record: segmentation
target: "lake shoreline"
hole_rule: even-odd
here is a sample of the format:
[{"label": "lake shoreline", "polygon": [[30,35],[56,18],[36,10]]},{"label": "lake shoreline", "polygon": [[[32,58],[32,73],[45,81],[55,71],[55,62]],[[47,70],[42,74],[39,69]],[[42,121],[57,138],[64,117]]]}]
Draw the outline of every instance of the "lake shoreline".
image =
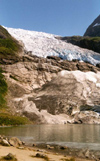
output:
[{"label": "lake shoreline", "polygon": [[[23,150],[23,145],[25,149],[26,148],[35,150],[36,148],[36,153],[37,152],[45,151],[49,153],[57,154],[57,156],[61,155],[62,156],[66,156],[84,159],[87,160],[93,160],[97,161],[100,160],[100,146],[99,135],[98,130],[99,132],[100,126],[98,125],[94,125],[89,126],[87,125],[82,126],[80,125],[61,125],[63,126],[57,125],[32,125],[26,125],[28,126],[5,127],[1,128],[0,132],[1,136],[1,138],[6,139],[8,142],[9,144],[9,139],[12,137],[16,137],[22,141],[20,142],[25,142],[25,145],[21,144]],[[90,144],[90,147],[93,149],[89,149],[89,146],[86,145]],[[96,137],[93,138],[93,135],[94,136]],[[82,142],[82,146],[80,146],[81,144]],[[8,149],[10,148],[12,147],[8,147]],[[1,150],[3,148],[2,146]],[[72,137],[72,141],[71,139]],[[87,141],[86,139],[87,137]],[[60,143],[59,141],[60,139]],[[83,145],[84,143],[84,147]]]},{"label": "lake shoreline", "polygon": [[[28,145],[24,142],[20,140],[16,137],[14,137],[8,138],[4,136],[0,136],[0,156],[0,161],[7,161],[1,159],[3,157],[8,157],[8,155],[15,157],[19,161],[32,161],[34,157],[34,161],[42,161],[46,159],[48,159],[45,161],[61,161],[59,160],[66,161],[96,161],[100,160],[100,152],[99,150],[97,151],[92,150],[92,151],[88,149],[84,149],[70,148],[66,146],[62,146],[54,144],[45,144],[47,143],[37,144],[33,143],[32,145]],[[40,160],[37,160],[38,159]]]},{"label": "lake shoreline", "polygon": [[7,147],[8,146],[1,146],[0,144],[0,158],[4,156],[6,156],[10,153],[11,154],[15,157],[16,157],[18,161],[29,161],[27,160],[32,161],[43,161],[43,160],[45,161],[45,157],[46,159],[47,157],[48,161],[62,161],[60,160],[64,161],[68,160],[66,161],[94,161],[98,160],[98,158],[90,159],[91,158],[82,157],[74,155],[75,156],[64,153],[61,153],[57,151],[56,152],[53,148],[52,150],[50,149],[45,148],[41,147],[42,148],[38,147],[33,147],[27,146],[15,147],[11,146]]},{"label": "lake shoreline", "polygon": [[59,145],[55,144],[49,144],[44,143],[40,144],[36,144],[36,145],[34,144],[32,145],[35,145],[37,148],[47,150],[47,151],[56,153],[60,155],[68,156],[78,158],[85,159],[89,160],[87,159],[95,160],[95,161],[99,159],[100,161],[100,150],[91,150],[87,148],[79,148],[64,146]]}]

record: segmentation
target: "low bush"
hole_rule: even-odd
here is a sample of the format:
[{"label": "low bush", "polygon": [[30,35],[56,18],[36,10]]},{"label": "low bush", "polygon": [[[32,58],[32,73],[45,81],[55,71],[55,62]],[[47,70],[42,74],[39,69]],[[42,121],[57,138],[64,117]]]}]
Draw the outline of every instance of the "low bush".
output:
[{"label": "low bush", "polygon": [[7,84],[4,77],[2,73],[3,73],[2,69],[0,67],[0,109],[4,107],[6,103],[5,98],[6,93],[7,95]]},{"label": "low bush", "polygon": [[31,122],[27,119],[29,118],[18,116],[13,115],[6,112],[1,112],[0,115],[0,124],[1,126],[8,125],[14,125],[12,126],[17,125],[21,125],[30,124]]},{"label": "low bush", "polygon": [[10,152],[8,155],[1,157],[0,161],[8,161],[6,160],[13,161],[17,161],[16,157],[12,154]]}]

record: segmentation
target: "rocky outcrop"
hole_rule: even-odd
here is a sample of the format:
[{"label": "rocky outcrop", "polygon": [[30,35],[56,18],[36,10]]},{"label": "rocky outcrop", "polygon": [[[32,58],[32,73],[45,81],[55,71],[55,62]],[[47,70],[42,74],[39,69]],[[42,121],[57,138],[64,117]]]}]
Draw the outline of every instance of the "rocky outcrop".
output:
[{"label": "rocky outcrop", "polygon": [[[11,108],[12,113],[16,113],[18,114],[27,116],[31,120],[35,122],[48,123],[68,123],[66,122],[73,123],[95,123],[99,122],[99,116],[97,115],[94,116],[91,111],[99,112],[100,98],[99,99],[100,85],[100,80],[99,82],[100,73],[98,72],[100,68],[94,66],[83,62],[79,62],[75,60],[71,62],[55,57],[41,58],[34,56],[32,57],[24,55],[20,62],[10,65],[2,65],[2,67],[5,72],[5,76],[7,80],[9,92],[7,97],[8,101],[8,105],[13,108]],[[82,115],[82,120],[79,115],[80,111],[87,111],[88,109],[91,118],[87,119],[86,114]],[[79,117],[77,117],[76,113],[78,113]],[[92,72],[83,72],[86,71],[91,71]],[[76,71],[80,69],[82,71]]]},{"label": "rocky outcrop", "polygon": [[[93,110],[99,112],[100,104],[100,94],[99,96],[100,88],[100,83],[99,79],[100,73],[96,74],[91,72],[83,73],[85,72],[75,71],[76,72],[72,71],[73,72],[67,71],[61,71],[58,76],[57,76],[48,83],[42,86],[41,90],[37,91],[37,92],[36,96],[30,97],[28,97],[28,101],[31,102],[33,102],[36,109],[37,108],[39,113],[40,111],[43,117],[44,116],[44,120],[45,119],[47,118],[45,116],[49,114],[58,116],[61,114],[65,114],[69,116],[72,116],[73,114],[74,113],[87,110],[91,111]],[[83,117],[84,118],[81,122],[85,123],[88,122],[90,123],[92,117],[88,118],[86,122],[86,118],[85,120],[84,116],[86,117],[85,113]],[[73,119],[73,116],[72,118],[65,117],[67,118],[65,120],[63,116],[63,123],[66,123],[66,120],[71,119]],[[96,115],[94,115],[95,118],[99,118],[99,122],[100,121],[100,117]],[[48,122],[49,118],[49,115],[47,120],[44,121]],[[46,115],[44,115],[44,111],[46,111],[45,114]],[[88,113],[92,115],[89,116],[92,116],[93,115],[90,113]],[[74,118],[75,120],[76,118],[76,117]]]},{"label": "rocky outcrop", "polygon": [[85,36],[96,37],[100,37],[100,14],[87,29],[84,35]]},{"label": "rocky outcrop", "polygon": [[15,137],[13,137],[9,139],[9,143],[11,146],[18,147],[22,145],[22,141],[21,141],[17,138]]},{"label": "rocky outcrop", "polygon": [[0,134],[0,145],[5,146],[9,146],[18,147],[25,144],[22,143],[25,143],[21,141],[16,137],[6,138],[8,137],[2,136]]}]

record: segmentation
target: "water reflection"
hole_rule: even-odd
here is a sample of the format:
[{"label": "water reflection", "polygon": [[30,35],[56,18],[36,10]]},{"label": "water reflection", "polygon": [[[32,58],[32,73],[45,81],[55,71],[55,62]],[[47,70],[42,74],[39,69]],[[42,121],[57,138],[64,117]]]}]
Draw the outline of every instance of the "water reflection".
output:
[{"label": "water reflection", "polygon": [[66,143],[70,143],[74,145],[74,143],[94,143],[96,144],[97,142],[99,145],[100,141],[100,125],[92,125],[72,124],[68,124],[64,125],[30,125],[26,126],[10,127],[2,127],[1,126],[0,131],[1,136],[2,134],[8,136],[15,136],[20,138],[25,141],[29,143],[34,142],[47,142]]}]

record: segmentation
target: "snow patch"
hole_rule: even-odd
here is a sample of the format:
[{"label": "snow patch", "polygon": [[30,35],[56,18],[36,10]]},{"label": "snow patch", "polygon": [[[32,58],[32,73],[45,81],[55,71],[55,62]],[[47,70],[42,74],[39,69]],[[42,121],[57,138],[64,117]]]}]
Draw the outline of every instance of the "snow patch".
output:
[{"label": "snow patch", "polygon": [[76,71],[68,71],[64,70],[60,72],[59,75],[62,76],[66,76],[68,74],[72,74],[77,80],[77,81],[81,83],[82,82],[87,80],[93,82],[93,83],[97,83],[97,86],[99,86],[100,82],[99,83],[100,79],[100,72],[96,73],[92,72],[82,72],[78,70]]},{"label": "snow patch", "polygon": [[100,89],[100,83],[96,83],[96,87],[99,87]]},{"label": "snow patch", "polygon": [[93,25],[93,27],[98,26],[100,26],[100,23],[95,23],[97,24]]},{"label": "snow patch", "polygon": [[96,76],[95,78],[95,73],[91,72],[87,73],[86,74],[87,81],[88,80],[92,82],[95,83],[97,82]]}]

